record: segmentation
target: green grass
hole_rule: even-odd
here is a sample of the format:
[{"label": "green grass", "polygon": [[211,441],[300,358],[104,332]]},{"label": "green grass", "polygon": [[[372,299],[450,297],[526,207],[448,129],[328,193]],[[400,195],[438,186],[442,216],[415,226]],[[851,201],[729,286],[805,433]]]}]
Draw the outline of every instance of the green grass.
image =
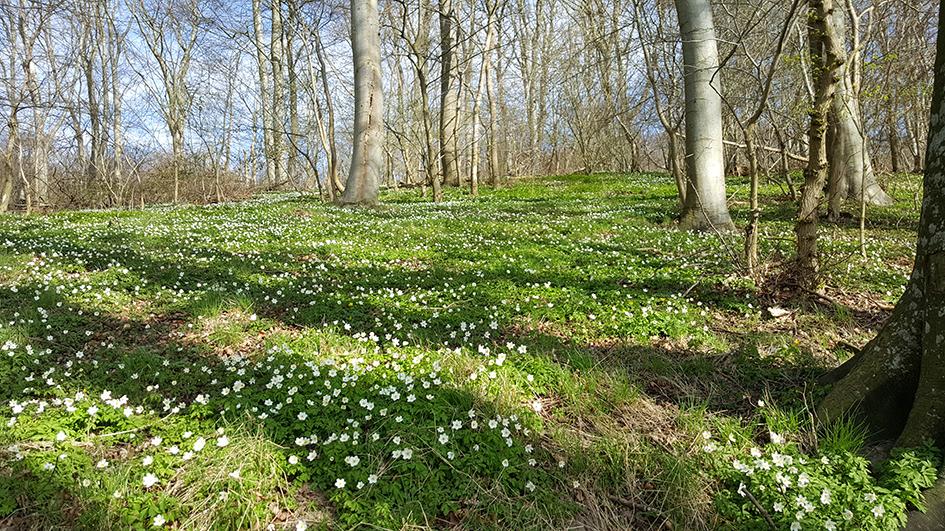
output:
[{"label": "green grass", "polygon": [[[813,440],[805,408],[815,397],[811,377],[837,363],[836,344],[864,342],[904,288],[914,243],[916,176],[896,176],[890,186],[899,203],[869,212],[867,258],[860,257],[856,221],[822,226],[829,266],[825,279],[834,302],[792,304],[746,280],[737,263],[740,235],[699,235],[673,229],[674,186],[663,174],[553,176],[470,197],[449,189],[446,204],[429,204],[414,191],[389,192],[378,210],[341,209],[298,195],[274,195],[239,204],[123,211],[70,212],[30,217],[0,216],[0,409],[0,522],[19,527],[148,528],[157,520],[186,528],[347,527],[568,528],[717,527],[732,521],[714,505],[712,493],[733,487],[704,465],[702,431],[723,429],[752,441],[775,429]],[[792,254],[792,207],[771,184],[764,191],[762,257],[772,267]],[[732,180],[733,215],[741,225],[747,218],[747,182]],[[772,321],[764,309],[771,304],[792,309],[792,316]],[[840,447],[855,434],[831,432]],[[759,398],[780,406],[776,409],[755,407]]]}]

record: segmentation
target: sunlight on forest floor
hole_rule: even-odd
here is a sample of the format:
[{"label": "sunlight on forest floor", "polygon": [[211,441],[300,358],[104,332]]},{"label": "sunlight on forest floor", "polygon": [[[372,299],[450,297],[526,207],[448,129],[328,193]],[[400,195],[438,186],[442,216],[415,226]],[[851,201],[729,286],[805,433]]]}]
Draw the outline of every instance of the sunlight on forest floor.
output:
[{"label": "sunlight on forest floor", "polygon": [[[663,175],[545,177],[470,199],[453,190],[443,205],[419,201],[417,191],[389,192],[376,210],[341,209],[293,195],[273,195],[246,203],[133,211],[68,212],[34,217],[0,216],[0,525],[18,528],[173,526],[185,528],[426,527],[496,528],[693,528],[765,524],[766,518],[859,529],[894,527],[918,494],[885,477],[856,455],[865,443],[853,423],[816,432],[807,408],[821,396],[812,379],[870,338],[902,292],[911,268],[917,219],[915,176],[899,176],[889,185],[898,205],[869,211],[867,258],[860,257],[856,219],[822,226],[829,271],[825,299],[798,305],[779,299],[776,289],[747,281],[735,263],[742,235],[695,235],[673,229],[674,188]],[[771,270],[793,252],[793,206],[776,186],[767,186],[761,252]],[[733,215],[741,226],[747,218],[747,183],[734,180]],[[935,461],[919,452],[896,473],[927,473],[919,464]]]}]

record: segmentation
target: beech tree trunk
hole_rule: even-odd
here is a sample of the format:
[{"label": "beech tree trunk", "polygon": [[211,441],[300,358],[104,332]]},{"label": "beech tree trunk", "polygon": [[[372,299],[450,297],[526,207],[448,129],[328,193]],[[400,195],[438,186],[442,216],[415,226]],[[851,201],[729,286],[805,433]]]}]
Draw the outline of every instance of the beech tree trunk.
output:
[{"label": "beech tree trunk", "polygon": [[[855,410],[866,419],[877,434],[896,439],[897,446],[917,446],[927,439],[935,441],[940,447],[945,446],[945,40],[938,38],[932,109],[926,155],[926,171],[923,183],[924,196],[921,210],[914,268],[905,292],[883,329],[859,354],[823,379],[835,384],[819,408],[820,417],[828,421]],[[945,32],[945,11],[940,6],[939,35]]]},{"label": "beech tree trunk", "polygon": [[380,57],[379,17],[377,0],[351,0],[351,18],[355,87],[355,106],[353,151],[349,175],[342,200],[342,204],[372,205],[377,203],[379,186],[385,170],[383,113],[382,108],[382,87]]},{"label": "beech tree trunk", "polygon": [[301,148],[302,138],[300,126],[298,107],[298,87],[299,89],[296,50],[296,34],[298,27],[298,8],[295,1],[289,0],[287,4],[287,16],[288,28],[283,27],[284,39],[285,63],[287,75],[289,123],[289,144],[286,176],[294,186],[304,186],[307,180],[301,173],[298,157]]},{"label": "beech tree trunk", "polygon": [[6,147],[3,156],[4,165],[0,169],[0,212],[6,212],[11,208],[13,201],[14,183],[16,171],[15,160],[15,153],[17,149],[18,135],[19,126],[16,117],[15,108],[7,118],[7,124],[8,130]]},{"label": "beech tree trunk", "polygon": [[272,71],[272,132],[271,143],[272,153],[270,162],[274,167],[275,186],[281,186],[288,181],[288,177],[285,164],[285,139],[286,121],[285,116],[286,104],[284,92],[284,73],[282,7],[282,0],[273,0],[272,5],[272,14],[270,38],[270,59]]},{"label": "beech tree trunk", "polygon": [[[490,182],[493,188],[498,188],[501,182],[499,172],[499,159],[497,143],[497,130],[498,108],[496,97],[495,82],[492,70],[492,56],[494,52],[491,46],[484,49],[482,61],[487,65],[484,69],[486,94],[489,108],[489,116],[487,130],[487,147],[489,166],[489,174]],[[492,12],[498,12],[500,20],[502,14],[500,4],[496,1],[487,3],[488,9]],[[498,33],[498,27],[494,28],[489,27]]]},{"label": "beech tree trunk", "polygon": [[687,195],[687,179],[685,175],[685,168],[680,167],[677,133],[674,129],[670,128],[667,132],[667,152],[668,166],[675,182],[677,191],[678,202],[681,207],[685,207]]},{"label": "beech tree trunk", "polygon": [[733,226],[727,206],[724,176],[724,153],[718,53],[711,7],[709,0],[675,0],[683,43],[685,98],[686,156],[687,190],[681,223],[682,227],[695,230],[730,230]]},{"label": "beech tree trunk", "polygon": [[[101,174],[100,165],[104,157],[105,144],[104,140],[103,127],[100,116],[100,109],[97,97],[95,78],[95,70],[96,64],[91,45],[82,59],[83,70],[86,80],[88,115],[89,113],[89,132],[90,154],[86,171],[87,185],[94,183]],[[93,32],[90,27],[87,37],[91,42],[93,38]]]},{"label": "beech tree trunk", "polygon": [[266,57],[263,30],[261,0],[252,0],[253,23],[259,82],[259,91],[261,102],[263,149],[266,161],[266,181],[270,187],[276,180],[276,172],[275,165],[271,163],[272,155],[273,136],[275,128],[273,124],[270,100],[269,73],[268,75],[269,61]]},{"label": "beech tree trunk", "polygon": [[440,158],[442,179],[445,184],[453,186],[460,186],[457,153],[457,130],[459,102],[457,89],[453,86],[456,79],[455,34],[452,4],[451,0],[441,0],[439,16],[441,56],[440,101],[441,105],[439,126],[440,146]]},{"label": "beech tree trunk", "polygon": [[919,129],[912,119],[911,121],[907,114],[906,121],[906,128],[909,139],[909,144],[913,159],[913,173],[921,173],[924,171],[922,155],[920,148],[920,136],[917,130]]},{"label": "beech tree trunk", "polygon": [[843,200],[860,200],[862,191],[861,186],[865,186],[865,197],[867,204],[879,206],[889,206],[895,201],[878,185],[868,148],[868,144],[859,113],[859,102],[842,80],[838,85],[830,115],[830,126],[828,136],[828,144],[830,212],[834,216],[838,215]]},{"label": "beech tree trunk", "polygon": [[[853,62],[859,57],[858,35],[854,36],[854,48],[849,61],[844,43],[847,32],[846,18],[848,13],[842,6],[836,6],[828,19],[840,44],[837,52],[842,63],[836,88],[836,93],[831,106],[827,143],[829,172],[829,204],[831,218],[838,218],[843,200],[865,201],[869,205],[888,206],[894,202],[878,184],[873,168],[859,102],[859,83],[854,79],[858,74]],[[854,25],[854,34],[860,30]]]},{"label": "beech tree trunk", "polygon": [[900,139],[898,127],[896,123],[895,107],[892,107],[887,113],[887,136],[889,145],[891,170],[894,173],[901,173],[900,154]]}]

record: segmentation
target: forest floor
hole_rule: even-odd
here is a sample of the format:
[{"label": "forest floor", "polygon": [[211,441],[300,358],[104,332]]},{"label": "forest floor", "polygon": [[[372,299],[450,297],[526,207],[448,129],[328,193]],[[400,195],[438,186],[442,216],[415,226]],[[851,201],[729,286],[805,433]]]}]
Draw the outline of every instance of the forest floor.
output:
[{"label": "forest floor", "polygon": [[[429,204],[416,190],[387,192],[377,210],[341,209],[298,195],[270,195],[248,202],[210,206],[0,217],[0,528],[306,528],[689,529],[768,524],[783,511],[758,505],[766,488],[746,498],[732,455],[771,456],[778,467],[788,453],[802,462],[862,449],[863,439],[853,422],[828,431],[812,427],[811,407],[822,393],[813,380],[871,338],[902,292],[912,265],[920,178],[900,175],[886,184],[898,201],[894,207],[869,210],[864,259],[855,218],[821,226],[827,264],[824,296],[791,299],[773,279],[756,286],[739,267],[742,234],[690,234],[674,229],[675,193],[665,175],[636,174],[552,177],[522,181],[472,199],[452,189],[445,204]],[[793,253],[793,204],[777,185],[763,188],[762,254],[769,279]],[[834,499],[876,491],[880,501],[854,509],[845,523],[855,528],[894,525],[910,499],[864,469],[865,477]],[[827,516],[803,508],[825,490],[831,474],[820,469],[804,501],[783,490],[792,520],[825,523]],[[747,218],[747,182],[730,182],[733,215],[741,226]],[[807,488],[806,472],[790,466],[796,489]]]}]

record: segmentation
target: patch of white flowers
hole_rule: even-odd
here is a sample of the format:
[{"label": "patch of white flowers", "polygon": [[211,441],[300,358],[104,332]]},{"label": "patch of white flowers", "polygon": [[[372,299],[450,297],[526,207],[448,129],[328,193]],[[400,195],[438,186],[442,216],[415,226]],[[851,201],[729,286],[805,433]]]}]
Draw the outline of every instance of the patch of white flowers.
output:
[{"label": "patch of white flowers", "polygon": [[[768,525],[769,520],[786,529],[899,529],[907,507],[900,491],[879,485],[871,476],[865,459],[853,454],[824,455],[812,458],[799,451],[798,446],[781,433],[769,432],[769,443],[762,446],[737,444],[738,439],[731,435],[721,444],[706,430],[700,437],[705,458],[709,463],[713,475],[731,486],[731,502],[741,508],[730,516],[745,526]],[[743,520],[748,514],[753,519]]]}]

